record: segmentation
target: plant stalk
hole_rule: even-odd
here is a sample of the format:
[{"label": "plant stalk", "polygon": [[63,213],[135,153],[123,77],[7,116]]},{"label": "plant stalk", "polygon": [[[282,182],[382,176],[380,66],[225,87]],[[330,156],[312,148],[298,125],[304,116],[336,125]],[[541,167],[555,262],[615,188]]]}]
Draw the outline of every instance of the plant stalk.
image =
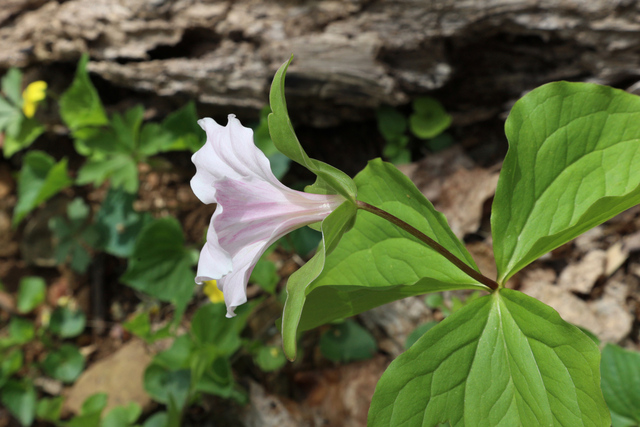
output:
[{"label": "plant stalk", "polygon": [[397,217],[383,210],[362,201],[356,201],[357,208],[374,214],[394,224],[417,238],[433,249],[444,257],[466,274],[481,283],[487,286],[493,290],[497,290],[499,287],[498,283],[478,272],[462,261],[437,242],[414,227],[403,221]]}]

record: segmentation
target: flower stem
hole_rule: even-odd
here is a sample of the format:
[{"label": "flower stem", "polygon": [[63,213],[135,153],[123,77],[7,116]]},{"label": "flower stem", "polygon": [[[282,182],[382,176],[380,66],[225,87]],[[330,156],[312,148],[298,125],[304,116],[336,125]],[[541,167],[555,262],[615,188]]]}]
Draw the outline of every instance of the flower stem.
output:
[{"label": "flower stem", "polygon": [[383,210],[362,201],[356,201],[356,207],[376,215],[396,225],[417,238],[443,256],[467,275],[494,290],[499,288],[498,283],[476,271],[453,254],[444,247],[434,240],[414,227],[403,221],[397,217]]}]

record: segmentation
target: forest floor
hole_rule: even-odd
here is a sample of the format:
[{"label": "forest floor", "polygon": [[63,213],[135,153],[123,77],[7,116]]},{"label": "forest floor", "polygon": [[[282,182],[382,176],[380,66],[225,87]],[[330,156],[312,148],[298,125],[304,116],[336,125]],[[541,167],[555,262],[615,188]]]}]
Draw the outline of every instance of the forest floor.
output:
[{"label": "forest floor", "polygon": [[[0,277],[5,288],[0,294],[3,309],[12,305],[20,277],[39,275],[48,282],[47,299],[52,307],[61,296],[71,296],[89,317],[88,327],[74,341],[87,359],[87,367],[79,379],[70,387],[48,378],[36,378],[36,385],[49,395],[66,395],[65,412],[77,411],[84,399],[99,390],[119,396],[121,403],[136,401],[149,415],[158,407],[143,390],[140,377],[153,355],[171,344],[165,339],[148,346],[121,326],[142,305],[153,306],[152,327],[166,324],[172,313],[170,305],[158,304],[117,281],[126,268],[123,260],[101,255],[95,258],[84,276],[54,264],[48,220],[79,194],[97,210],[106,193],[104,188],[73,187],[64,191],[45,209],[32,214],[18,229],[12,229],[11,218],[16,199],[15,175],[20,159],[16,156],[9,161],[0,161]],[[319,350],[318,341],[329,325],[303,335],[301,358],[269,374],[256,369],[246,355],[240,355],[232,361],[237,382],[249,392],[250,402],[246,407],[218,397],[206,397],[187,411],[183,426],[220,426],[244,424],[248,426],[364,426],[371,397],[377,381],[389,363],[404,350],[406,340],[419,325],[440,320],[462,303],[469,293],[445,291],[443,300],[436,303],[422,296],[401,300],[359,315],[355,320],[375,337],[377,350],[369,359],[345,364],[328,361]],[[557,310],[564,319],[594,333],[602,342],[613,342],[638,351],[640,324],[640,207],[636,207],[597,227],[528,266],[508,282],[508,286],[534,296]],[[484,274],[491,278],[497,275],[491,247],[490,220],[491,204],[506,146],[499,119],[490,123],[450,129],[457,143],[444,150],[424,156],[420,161],[399,167],[447,218],[454,232],[463,240]],[[200,244],[214,207],[202,205],[188,187],[193,170],[186,152],[153,167],[140,168],[141,186],[135,208],[159,216],[172,215],[180,220],[189,245]],[[313,138],[333,141],[310,147],[310,153],[330,162],[333,156],[352,175],[365,165],[366,159],[380,153],[376,144],[355,145],[346,156],[338,148],[358,133],[363,124],[354,124],[345,130],[325,131]],[[279,344],[275,323],[281,306],[276,297],[266,295],[261,288],[251,283],[247,294],[266,297],[248,321],[248,335],[261,334],[263,324],[271,325],[265,336],[270,343]],[[284,288],[287,278],[302,262],[298,255],[278,249],[269,257],[278,266],[279,290]],[[195,309],[207,299],[199,289],[180,326],[186,331]],[[38,341],[25,350],[26,364],[41,362],[43,356]],[[0,427],[13,426],[6,411],[0,407]],[[59,154],[73,151],[70,141],[57,141]],[[295,168],[287,179],[293,181],[307,178]],[[301,141],[314,132],[301,130]],[[6,321],[7,312],[0,313],[0,322]],[[109,376],[121,379],[104,383]]]}]

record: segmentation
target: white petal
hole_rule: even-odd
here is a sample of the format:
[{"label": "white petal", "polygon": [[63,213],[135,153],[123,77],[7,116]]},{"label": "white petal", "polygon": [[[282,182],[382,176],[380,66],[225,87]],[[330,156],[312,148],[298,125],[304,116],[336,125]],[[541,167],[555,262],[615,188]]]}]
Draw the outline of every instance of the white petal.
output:
[{"label": "white petal", "polygon": [[194,162],[200,162],[218,178],[226,177],[232,179],[237,179],[243,177],[257,176],[263,180],[275,183],[279,183],[271,171],[269,162],[263,152],[256,147],[253,138],[253,132],[250,128],[244,127],[234,115],[229,115],[227,127],[222,127],[211,118],[199,119],[198,124],[204,129],[207,135],[207,144],[213,149],[203,152],[203,156],[195,156]]},{"label": "white petal", "polygon": [[201,284],[206,281],[213,280],[218,280],[231,272],[233,268],[232,258],[229,253],[220,246],[214,224],[215,219],[222,214],[223,208],[219,205],[211,218],[210,225],[207,234],[207,241],[201,251],[199,259],[196,279],[196,283]]},{"label": "white petal", "polygon": [[227,309],[227,317],[233,317],[235,308],[243,304],[247,301],[246,290],[249,278],[254,267],[260,257],[268,247],[267,242],[259,242],[253,245],[245,247],[233,258],[234,267],[233,271],[217,282],[223,292]]}]

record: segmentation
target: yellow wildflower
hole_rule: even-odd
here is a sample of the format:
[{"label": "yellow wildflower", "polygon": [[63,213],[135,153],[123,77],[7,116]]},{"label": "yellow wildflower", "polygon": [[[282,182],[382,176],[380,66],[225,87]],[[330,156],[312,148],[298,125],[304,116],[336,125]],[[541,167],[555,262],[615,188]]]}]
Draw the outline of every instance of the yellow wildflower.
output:
[{"label": "yellow wildflower", "polygon": [[26,117],[29,118],[33,117],[36,111],[37,105],[38,103],[46,98],[47,83],[43,81],[36,81],[29,84],[25,89],[22,94],[23,100],[23,111]]},{"label": "yellow wildflower", "polygon": [[217,281],[215,280],[204,281],[204,286],[203,291],[213,303],[219,303],[224,302],[224,297],[223,292],[218,289],[217,285]]}]

